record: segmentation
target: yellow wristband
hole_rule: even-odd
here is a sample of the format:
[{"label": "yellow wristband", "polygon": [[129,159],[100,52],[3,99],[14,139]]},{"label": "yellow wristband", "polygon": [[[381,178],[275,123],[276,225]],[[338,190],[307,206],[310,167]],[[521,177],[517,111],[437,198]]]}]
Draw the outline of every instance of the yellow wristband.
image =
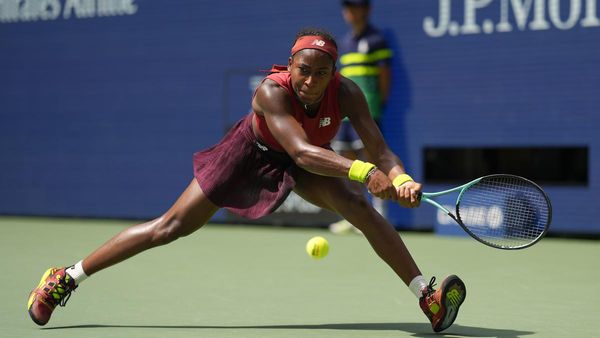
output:
[{"label": "yellow wristband", "polygon": [[412,177],[407,174],[400,174],[394,178],[392,182],[395,187],[397,188],[403,184],[410,181],[413,181]]},{"label": "yellow wristband", "polygon": [[364,183],[369,173],[376,166],[373,164],[368,162],[364,162],[359,160],[355,160],[352,165],[348,173],[348,179],[360,182],[360,183]]}]

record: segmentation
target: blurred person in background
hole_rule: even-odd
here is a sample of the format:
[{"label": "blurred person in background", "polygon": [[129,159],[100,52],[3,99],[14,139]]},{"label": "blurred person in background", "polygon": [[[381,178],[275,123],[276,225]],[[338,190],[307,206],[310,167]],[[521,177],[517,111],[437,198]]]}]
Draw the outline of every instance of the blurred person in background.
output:
[{"label": "blurred person in background", "polygon": [[[390,91],[392,51],[389,47],[384,35],[370,23],[371,4],[370,0],[342,0],[342,16],[351,29],[339,42],[340,57],[339,61],[341,74],[355,82],[363,92],[366,98],[371,115],[379,127],[381,127],[381,116]],[[336,137],[332,143],[332,148],[341,155],[350,159],[363,159],[365,146],[349,121],[345,119]],[[343,219],[328,226],[332,233],[346,233],[352,231],[360,233],[348,220]],[[372,197],[373,206],[385,218],[384,202],[380,198]],[[355,185],[354,189],[362,192],[363,188],[359,185]]]}]

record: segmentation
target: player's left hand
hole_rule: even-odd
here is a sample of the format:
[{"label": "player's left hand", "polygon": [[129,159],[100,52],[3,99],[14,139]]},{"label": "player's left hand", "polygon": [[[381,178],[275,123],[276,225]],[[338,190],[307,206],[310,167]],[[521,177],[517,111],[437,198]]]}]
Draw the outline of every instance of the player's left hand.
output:
[{"label": "player's left hand", "polygon": [[412,208],[420,206],[420,199],[419,197],[421,193],[422,185],[419,183],[412,181],[408,181],[397,188],[398,201],[400,205],[407,208]]},{"label": "player's left hand", "polygon": [[390,199],[396,201],[398,200],[398,195],[396,190],[388,176],[378,169],[376,169],[369,177],[366,183],[368,191],[373,195],[381,199],[386,200]]}]

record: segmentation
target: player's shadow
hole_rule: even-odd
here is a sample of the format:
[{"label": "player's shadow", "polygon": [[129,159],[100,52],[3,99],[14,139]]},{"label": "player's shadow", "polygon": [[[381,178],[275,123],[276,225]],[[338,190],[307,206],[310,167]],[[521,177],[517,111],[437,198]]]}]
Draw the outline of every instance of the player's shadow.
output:
[{"label": "player's shadow", "polygon": [[409,333],[414,337],[442,337],[449,336],[454,337],[458,336],[469,337],[492,337],[515,338],[533,334],[535,332],[507,329],[489,328],[466,326],[456,324],[447,330],[441,333],[433,333],[430,325],[426,323],[334,323],[332,324],[309,324],[279,325],[192,325],[188,326],[184,325],[126,325],[92,324],[41,328],[45,330],[76,329],[126,328],[159,329],[228,329],[232,330],[247,329],[276,329],[283,330],[287,329],[328,330],[348,330],[381,331],[403,331]]}]

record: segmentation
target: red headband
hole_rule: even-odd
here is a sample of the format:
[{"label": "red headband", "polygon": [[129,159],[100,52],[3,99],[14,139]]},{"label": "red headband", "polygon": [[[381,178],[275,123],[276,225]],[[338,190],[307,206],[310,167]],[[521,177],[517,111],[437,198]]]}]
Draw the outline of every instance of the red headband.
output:
[{"label": "red headband", "polygon": [[327,40],[320,36],[303,36],[298,38],[291,50],[291,55],[293,55],[299,51],[305,49],[316,49],[326,53],[331,56],[335,63],[337,60],[337,49],[335,45],[331,42]]}]

